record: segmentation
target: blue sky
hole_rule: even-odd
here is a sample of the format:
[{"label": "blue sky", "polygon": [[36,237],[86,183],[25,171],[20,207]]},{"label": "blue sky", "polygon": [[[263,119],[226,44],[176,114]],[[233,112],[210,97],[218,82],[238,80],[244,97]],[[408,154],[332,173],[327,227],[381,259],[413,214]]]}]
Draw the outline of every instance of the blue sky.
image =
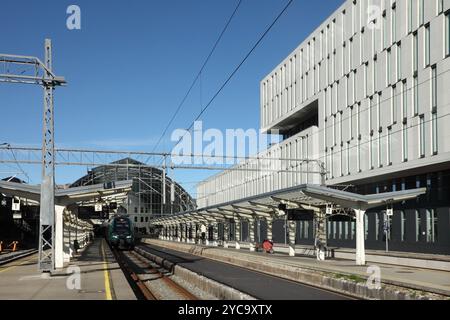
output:
[{"label": "blue sky", "polygon": [[[186,92],[235,6],[238,0],[131,0],[127,1],[85,0],[54,0],[30,1],[2,1],[0,13],[0,26],[3,31],[0,52],[43,57],[44,38],[51,38],[53,42],[54,71],[67,79],[69,86],[56,90],[55,97],[56,146],[77,148],[151,151],[175,109]],[[296,0],[233,79],[202,117],[204,128],[217,128],[223,130],[227,128],[259,128],[259,82],[310,33],[341,4],[344,0]],[[287,2],[287,0],[244,0],[240,8],[206,68],[199,83],[194,89],[158,150],[171,150],[170,133],[177,128],[187,128],[207,102]],[[1,113],[0,142],[38,147],[41,143],[42,91],[39,87],[7,84],[0,84],[0,101]],[[203,179],[214,172],[176,170],[172,175],[194,194],[194,182]],[[82,29],[70,31],[66,27],[66,9],[71,3],[81,7]],[[71,183],[85,173],[87,168],[58,168],[57,183]],[[33,183],[39,183],[40,168],[31,166],[24,166]],[[14,169],[0,165],[0,172]]]}]

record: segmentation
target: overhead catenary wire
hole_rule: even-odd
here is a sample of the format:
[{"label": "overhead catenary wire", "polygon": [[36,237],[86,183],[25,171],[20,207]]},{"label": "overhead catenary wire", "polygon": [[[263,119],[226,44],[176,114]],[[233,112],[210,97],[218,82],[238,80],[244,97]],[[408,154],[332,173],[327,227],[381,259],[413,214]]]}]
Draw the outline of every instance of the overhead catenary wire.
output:
[{"label": "overhead catenary wire", "polygon": [[155,145],[152,150],[152,152],[155,151],[166,134],[171,125],[180,111],[195,85],[200,78],[205,68],[216,49],[218,45],[228,28],[236,14],[240,6],[241,6],[242,0],[239,0],[234,10],[231,15],[228,19],[218,38],[217,39],[214,44],[208,55],[186,93],[163,131],[163,132]]},{"label": "overhead catenary wire", "polygon": [[294,0],[289,0],[282,10],[276,17],[273,21],[263,33],[252,47],[240,62],[234,69],[220,87],[201,111],[196,117],[184,134],[177,143],[177,144],[183,139],[187,132],[191,130],[195,123],[208,109],[212,104],[217,97],[228,84],[234,76],[255,50],[281,17],[292,3]]}]

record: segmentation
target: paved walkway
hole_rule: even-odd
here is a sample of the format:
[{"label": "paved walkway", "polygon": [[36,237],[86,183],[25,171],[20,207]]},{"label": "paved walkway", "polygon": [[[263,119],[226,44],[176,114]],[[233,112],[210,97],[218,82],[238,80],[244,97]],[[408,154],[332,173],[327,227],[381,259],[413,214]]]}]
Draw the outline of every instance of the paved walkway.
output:
[{"label": "paved walkway", "polygon": [[[357,266],[353,260],[339,259],[331,259],[324,261],[319,261],[315,258],[306,256],[299,256],[291,257],[286,254],[281,253],[269,254],[261,252],[251,252],[247,249],[237,250],[233,248],[226,249],[222,247],[202,247],[213,250],[219,250],[224,256],[233,257],[255,262],[260,260],[261,264],[274,265],[287,265],[303,269],[307,269],[345,275],[356,275],[360,277],[366,278],[371,275],[368,271],[368,266],[379,266],[381,273],[381,281],[387,284],[398,285],[414,289],[432,292],[448,296],[450,296],[450,272],[410,267],[379,263],[369,263],[365,266]],[[163,246],[166,241],[156,240],[150,240],[149,243]],[[185,243],[180,243],[180,245],[190,245]],[[170,242],[175,245],[178,242]]]},{"label": "paved walkway", "polygon": [[[21,300],[84,300],[135,299],[133,292],[119,267],[115,261],[111,252],[103,239],[96,239],[79,257],[73,260],[67,268],[58,271],[51,276],[37,272],[37,254],[5,265],[0,266],[0,300],[16,299]],[[75,274],[76,270],[80,271],[79,282]]]},{"label": "paved walkway", "polygon": [[319,261],[314,258],[297,256],[295,257],[290,257],[284,254],[276,253],[271,255],[259,252],[251,252],[247,250],[238,251],[234,249],[222,249],[223,250],[230,251],[234,254],[238,253],[244,255],[251,257],[262,257],[272,263],[296,266],[300,268],[307,268],[320,271],[346,274],[349,275],[353,274],[364,277],[371,276],[367,271],[369,266],[374,265],[379,267],[381,271],[381,282],[397,285],[409,286],[416,289],[422,289],[450,296],[450,272],[425,269],[376,263],[368,264],[365,266],[357,266],[354,261],[341,259],[335,259],[323,261]]}]

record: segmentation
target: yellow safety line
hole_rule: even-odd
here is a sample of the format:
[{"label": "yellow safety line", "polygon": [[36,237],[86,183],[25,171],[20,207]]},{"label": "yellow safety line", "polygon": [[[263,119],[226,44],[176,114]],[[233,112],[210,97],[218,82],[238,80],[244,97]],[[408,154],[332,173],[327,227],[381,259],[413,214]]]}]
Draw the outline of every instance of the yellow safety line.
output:
[{"label": "yellow safety line", "polygon": [[20,263],[21,264],[11,266],[6,268],[2,270],[0,270],[0,273],[2,273],[23,265],[31,261],[36,258],[32,258],[30,259],[29,259]]},{"label": "yellow safety line", "polygon": [[106,256],[104,248],[104,241],[102,240],[101,244],[103,263],[104,283],[105,288],[105,292],[106,300],[112,300],[112,297],[110,285],[110,280],[107,263],[106,260]]}]

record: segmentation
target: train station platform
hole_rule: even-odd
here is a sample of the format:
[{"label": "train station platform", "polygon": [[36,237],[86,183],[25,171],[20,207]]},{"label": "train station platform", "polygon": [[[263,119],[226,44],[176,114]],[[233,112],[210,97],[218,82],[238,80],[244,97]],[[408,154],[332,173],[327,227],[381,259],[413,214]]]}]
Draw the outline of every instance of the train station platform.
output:
[{"label": "train station platform", "polygon": [[400,265],[376,263],[369,263],[365,266],[358,266],[349,260],[337,258],[320,261],[314,258],[303,256],[290,257],[286,254],[280,253],[269,254],[261,252],[254,252],[244,249],[237,250],[233,248],[214,247],[152,239],[145,239],[145,243],[183,252],[189,252],[204,257],[279,276],[302,282],[320,286],[330,283],[329,278],[348,280],[358,283],[365,284],[371,273],[368,272],[368,267],[372,265],[380,268],[380,279],[382,286],[393,286],[393,288],[404,288],[406,293],[409,289],[419,292],[434,294],[450,298],[450,272],[438,270],[433,270]]},{"label": "train station platform", "polygon": [[96,239],[79,254],[75,255],[73,260],[62,269],[58,270],[50,275],[38,272],[37,259],[37,254],[17,260],[0,266],[0,300],[120,300],[132,300],[137,299],[129,284],[106,243],[103,239]]}]

